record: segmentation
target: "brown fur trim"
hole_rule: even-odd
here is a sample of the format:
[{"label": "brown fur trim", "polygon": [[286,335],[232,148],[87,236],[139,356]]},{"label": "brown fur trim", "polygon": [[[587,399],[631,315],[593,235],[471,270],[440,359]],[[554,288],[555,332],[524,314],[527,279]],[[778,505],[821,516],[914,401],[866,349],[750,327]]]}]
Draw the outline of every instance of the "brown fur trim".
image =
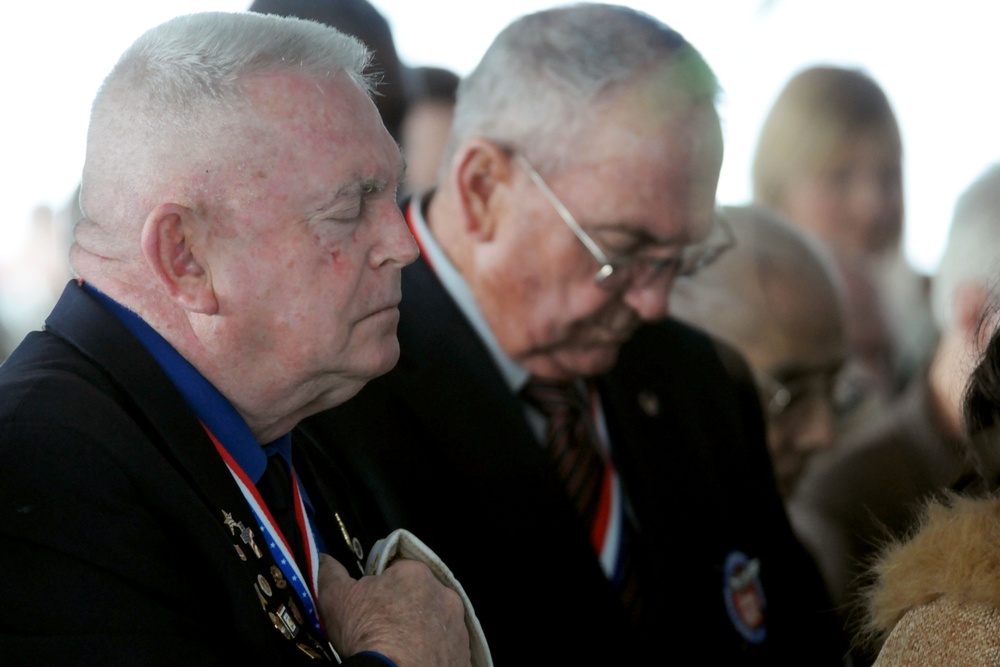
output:
[{"label": "brown fur trim", "polygon": [[1000,608],[1000,498],[968,498],[950,494],[943,500],[934,500],[927,504],[917,529],[907,541],[892,543],[885,548],[874,569],[876,581],[866,593],[868,612],[868,635],[883,640],[907,611],[947,595],[957,599]]}]

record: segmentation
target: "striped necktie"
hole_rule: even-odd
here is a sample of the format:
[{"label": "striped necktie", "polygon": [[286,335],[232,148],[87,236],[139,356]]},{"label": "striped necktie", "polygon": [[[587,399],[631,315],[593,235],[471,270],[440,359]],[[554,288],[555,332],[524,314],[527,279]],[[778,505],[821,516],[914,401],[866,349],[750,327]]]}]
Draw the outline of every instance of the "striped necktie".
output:
[{"label": "striped necktie", "polygon": [[[601,496],[610,494],[613,469],[602,457],[599,450],[599,441],[586,399],[574,383],[560,383],[531,378],[522,393],[523,398],[548,418],[545,446],[559,478],[563,483],[569,497],[586,526],[594,548],[599,554],[604,537],[600,532],[605,523],[600,516],[601,508],[609,505],[608,499]],[[633,554],[638,536],[630,522],[623,517],[624,527],[620,544],[621,554],[618,566],[619,571],[611,577],[618,588],[629,617],[636,623],[641,615],[642,603],[636,559]]]},{"label": "striped necktie", "polygon": [[532,378],[524,389],[524,398],[549,419],[545,445],[558,475],[578,513],[584,520],[589,531],[595,521],[599,507],[605,464],[598,450],[598,441],[589,415],[584,397],[573,383],[556,383]]}]

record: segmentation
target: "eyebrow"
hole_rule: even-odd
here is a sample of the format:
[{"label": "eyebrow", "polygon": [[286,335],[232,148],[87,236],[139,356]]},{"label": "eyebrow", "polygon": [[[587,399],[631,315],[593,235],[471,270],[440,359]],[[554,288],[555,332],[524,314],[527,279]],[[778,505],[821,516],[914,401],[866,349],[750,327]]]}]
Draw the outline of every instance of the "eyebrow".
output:
[{"label": "eyebrow", "polygon": [[846,363],[846,359],[838,359],[825,364],[815,365],[796,363],[779,364],[769,372],[770,376],[777,380],[785,382],[790,382],[816,374],[833,375],[840,371]]},{"label": "eyebrow", "polygon": [[[317,212],[324,211],[335,206],[341,199],[381,194],[388,188],[389,178],[381,175],[374,174],[370,175],[356,176],[336,190],[330,198],[317,208]],[[405,177],[407,166],[406,161],[401,157],[396,174],[396,186],[399,187]]]},{"label": "eyebrow", "polygon": [[625,234],[629,235],[633,238],[637,245],[658,247],[677,246],[683,246],[691,243],[686,233],[679,233],[667,238],[658,238],[645,229],[627,223],[623,225],[604,224],[590,225],[582,225],[587,229],[595,233],[606,232]]}]

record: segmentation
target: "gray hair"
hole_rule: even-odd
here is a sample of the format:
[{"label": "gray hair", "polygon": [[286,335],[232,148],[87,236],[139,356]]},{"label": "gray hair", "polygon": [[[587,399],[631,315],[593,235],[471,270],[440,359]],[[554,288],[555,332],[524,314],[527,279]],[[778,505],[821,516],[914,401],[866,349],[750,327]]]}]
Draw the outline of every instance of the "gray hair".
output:
[{"label": "gray hair", "polygon": [[521,151],[543,171],[551,170],[572,152],[569,139],[588,122],[588,111],[600,100],[611,96],[617,87],[637,80],[653,66],[668,61],[677,65],[678,95],[686,101],[714,104],[718,91],[718,81],[701,56],[681,35],[649,15],[625,7],[599,4],[581,4],[534,13],[516,20],[498,35],[475,70],[460,83],[452,131],[441,176],[445,177],[452,156],[464,141],[480,135]]},{"label": "gray hair", "polygon": [[964,283],[972,282],[990,290],[994,308],[1000,295],[996,288],[1000,277],[1000,164],[995,164],[979,177],[959,198],[954,209],[946,247],[932,284],[932,305],[935,321],[942,332],[954,329],[954,298],[956,290]]},{"label": "gray hair", "polygon": [[146,32],[121,57],[98,92],[92,108],[81,198],[86,224],[102,226],[136,221],[136,216],[144,214],[141,199],[169,175],[171,169],[190,169],[201,159],[210,159],[232,148],[233,136],[223,130],[237,126],[241,117],[250,112],[242,83],[250,77],[284,71],[296,72],[320,81],[345,74],[370,95],[372,82],[363,74],[371,55],[359,41],[321,23],[248,13],[202,13],[178,17]]}]

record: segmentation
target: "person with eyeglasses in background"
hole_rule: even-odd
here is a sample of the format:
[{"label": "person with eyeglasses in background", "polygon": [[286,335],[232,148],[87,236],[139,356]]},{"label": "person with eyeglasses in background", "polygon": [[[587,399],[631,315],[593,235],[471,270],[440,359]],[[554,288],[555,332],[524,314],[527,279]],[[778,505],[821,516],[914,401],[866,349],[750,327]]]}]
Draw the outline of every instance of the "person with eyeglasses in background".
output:
[{"label": "person with eyeglasses in background", "polygon": [[725,207],[723,214],[730,222],[736,242],[735,250],[705,271],[677,285],[671,298],[673,316],[704,329],[735,347],[747,359],[756,380],[767,420],[768,438],[776,480],[783,497],[790,498],[812,455],[834,446],[837,435],[837,416],[849,399],[843,376],[848,355],[843,296],[831,255],[818,243],[774,212],[758,207]]},{"label": "person with eyeglasses in background", "polygon": [[819,241],[790,223],[784,216],[761,206],[724,207],[722,213],[731,225],[736,242],[735,249],[705,271],[676,285],[671,298],[671,314],[728,342],[743,354],[753,370],[767,422],[767,437],[777,484],[785,500],[794,529],[820,566],[849,557],[842,544],[824,543],[816,534],[816,523],[798,513],[801,483],[838,445],[844,427],[858,410],[869,410],[850,355],[845,292],[833,254]]},{"label": "person with eyeglasses in background", "polygon": [[422,258],[403,272],[399,365],[345,405],[315,416],[305,426],[317,438],[349,447],[354,479],[363,479],[396,526],[413,529],[445,560],[473,599],[496,664],[613,664],[665,655],[688,641],[707,665],[841,665],[845,650],[818,572],[791,530],[770,468],[761,409],[751,373],[736,351],[666,316],[674,282],[724,256],[733,239],[714,202],[722,155],[716,78],[698,52],[679,34],[652,17],[621,6],[582,4],[527,15],[502,31],[475,70],[459,86],[454,122],[437,189],[404,204]]}]

